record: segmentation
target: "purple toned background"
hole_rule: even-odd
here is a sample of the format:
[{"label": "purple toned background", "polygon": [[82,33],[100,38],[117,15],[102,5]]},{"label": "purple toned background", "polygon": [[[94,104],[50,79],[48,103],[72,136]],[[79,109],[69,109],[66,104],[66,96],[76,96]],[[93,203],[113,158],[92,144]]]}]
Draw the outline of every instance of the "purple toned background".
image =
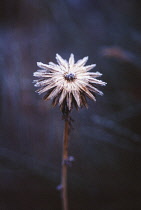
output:
[{"label": "purple toned background", "polygon": [[35,93],[35,89],[32,83],[33,77],[33,72],[37,70],[36,62],[40,61],[44,63],[51,61],[55,62],[55,54],[59,53],[63,58],[68,59],[70,53],[74,53],[76,60],[88,55],[89,59],[88,64],[97,63],[95,70],[103,73],[102,79],[109,84],[105,87],[100,88],[104,93],[103,97],[97,96],[97,103],[89,101],[89,110],[82,109],[78,112],[73,111],[72,116],[75,121],[73,125],[74,129],[70,134],[69,153],[76,158],[73,166],[69,170],[68,185],[70,210],[141,210],[141,204],[141,80],[141,1],[127,0],[98,0],[41,0],[6,0],[0,2],[0,64],[1,68],[0,75],[0,102],[1,122],[0,145],[0,210],[61,210],[60,194],[55,187],[60,183],[63,122],[59,108],[52,109],[50,102],[45,102]]}]

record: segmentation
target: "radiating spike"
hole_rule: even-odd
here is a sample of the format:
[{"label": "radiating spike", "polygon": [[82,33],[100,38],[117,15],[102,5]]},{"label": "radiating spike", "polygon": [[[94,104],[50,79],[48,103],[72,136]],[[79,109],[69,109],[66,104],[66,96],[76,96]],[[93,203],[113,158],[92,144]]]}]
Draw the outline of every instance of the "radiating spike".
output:
[{"label": "radiating spike", "polygon": [[[79,72],[78,70],[79,75],[84,77],[85,76],[101,76],[102,74],[98,72],[90,72],[82,71],[82,70],[81,68]],[[83,67],[84,69],[86,68],[84,67]],[[78,75],[78,74],[77,73],[77,75]]]},{"label": "radiating spike", "polygon": [[92,83],[93,83],[104,86],[108,83],[101,81],[103,80],[98,80],[93,78],[89,78],[89,82]]},{"label": "radiating spike", "polygon": [[75,61],[74,60],[74,56],[75,55],[71,54],[69,60],[69,64],[71,68],[73,66]]},{"label": "radiating spike", "polygon": [[88,97],[93,100],[96,101],[96,99],[94,95],[86,88],[85,92]]},{"label": "radiating spike", "polygon": [[48,100],[48,96],[50,95],[54,88],[53,88],[49,90],[48,90],[46,94],[44,95],[43,100],[46,100],[44,101]]},{"label": "radiating spike", "polygon": [[87,86],[89,90],[98,94],[102,96],[103,94],[103,92],[99,90],[92,85],[88,84]]},{"label": "radiating spike", "polygon": [[58,93],[59,95],[60,90],[61,92],[62,87],[58,87],[54,88],[54,89],[49,96],[48,99],[51,99],[57,96]]},{"label": "radiating spike", "polygon": [[72,98],[72,109],[74,105],[77,111],[78,110],[79,110],[78,104],[77,103],[72,93],[71,92]]},{"label": "radiating spike", "polygon": [[38,69],[37,72],[46,73],[48,73],[48,70],[46,69]]},{"label": "radiating spike", "polygon": [[50,89],[54,88],[56,85],[55,84],[51,84],[47,86],[38,91],[39,94],[41,94],[49,90]]},{"label": "radiating spike", "polygon": [[53,107],[57,105],[59,103],[59,99],[61,94],[61,91],[57,96],[53,98],[52,105]]},{"label": "radiating spike", "polygon": [[88,71],[92,69],[96,66],[96,64],[92,64],[92,65],[85,66],[86,71]]},{"label": "radiating spike", "polygon": [[36,87],[40,87],[45,86],[51,83],[49,82],[51,81],[45,80],[41,81],[37,81],[36,84],[33,85]]},{"label": "radiating spike", "polygon": [[65,98],[67,93],[67,92],[64,88],[63,90],[60,97],[59,102],[60,106],[61,104]]},{"label": "radiating spike", "polygon": [[43,69],[49,70],[48,69],[48,65],[41,62],[37,62],[37,66]]},{"label": "radiating spike", "polygon": [[52,77],[52,73],[44,73],[36,71],[36,72],[33,73],[33,76],[38,77]]},{"label": "radiating spike", "polygon": [[56,54],[56,59],[59,65],[61,66],[61,65],[66,68],[67,66],[68,68],[68,62],[62,58],[59,54]]},{"label": "radiating spike", "polygon": [[88,106],[86,98],[84,93],[80,93],[81,103],[81,107],[83,107],[83,104],[87,109],[88,107]]},{"label": "radiating spike", "polygon": [[89,76],[96,77],[94,78],[102,76],[102,73],[98,72],[88,72]]},{"label": "radiating spike", "polygon": [[88,55],[87,57],[84,57],[84,58],[77,61],[76,65],[80,67],[85,65],[88,59]]},{"label": "radiating spike", "polygon": [[80,107],[80,101],[79,92],[74,90],[73,89],[72,93],[77,103],[78,107]]}]

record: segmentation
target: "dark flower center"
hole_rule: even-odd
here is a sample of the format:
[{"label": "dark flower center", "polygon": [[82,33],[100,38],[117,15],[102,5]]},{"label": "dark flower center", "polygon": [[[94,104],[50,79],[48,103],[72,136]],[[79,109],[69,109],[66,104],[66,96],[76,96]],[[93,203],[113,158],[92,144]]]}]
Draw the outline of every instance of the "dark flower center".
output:
[{"label": "dark flower center", "polygon": [[75,79],[75,75],[73,73],[69,73],[64,76],[67,81],[73,81]]}]

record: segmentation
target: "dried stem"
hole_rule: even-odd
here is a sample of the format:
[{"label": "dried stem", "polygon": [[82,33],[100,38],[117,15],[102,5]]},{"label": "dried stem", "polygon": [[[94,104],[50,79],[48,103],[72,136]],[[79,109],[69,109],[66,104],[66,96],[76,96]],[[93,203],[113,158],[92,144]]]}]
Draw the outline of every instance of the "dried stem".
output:
[{"label": "dried stem", "polygon": [[65,116],[65,125],[64,130],[63,145],[62,160],[62,184],[61,182],[62,188],[62,202],[63,210],[68,210],[68,202],[67,187],[67,166],[66,161],[68,158],[68,144],[69,128],[69,115],[68,113],[66,118]]}]

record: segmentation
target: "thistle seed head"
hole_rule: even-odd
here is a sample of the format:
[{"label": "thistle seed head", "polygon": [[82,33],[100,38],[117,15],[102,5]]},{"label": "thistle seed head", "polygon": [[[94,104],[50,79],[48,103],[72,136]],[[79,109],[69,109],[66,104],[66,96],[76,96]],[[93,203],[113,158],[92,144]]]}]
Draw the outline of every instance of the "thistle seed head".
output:
[{"label": "thistle seed head", "polygon": [[45,93],[43,99],[46,100],[52,99],[52,105],[55,106],[59,104],[61,111],[64,113],[68,111],[71,111],[74,105],[78,110],[81,107],[88,107],[86,96],[93,100],[96,101],[95,94],[103,95],[103,92],[99,90],[94,86],[97,85],[101,85],[105,87],[106,83],[100,80],[96,79],[96,78],[101,76],[102,74],[99,72],[88,72],[96,66],[96,64],[89,65],[85,66],[86,63],[88,59],[88,57],[83,57],[85,58],[78,60],[75,64],[74,56],[72,53],[70,56],[69,61],[64,60],[59,54],[56,54],[56,59],[58,64],[52,63],[54,62],[49,62],[49,64],[44,64],[40,62],[37,62],[37,66],[41,68],[41,69],[33,73],[33,75],[38,78],[37,79],[33,81],[35,83],[34,87],[38,87],[40,88],[35,91],[40,94]]}]

